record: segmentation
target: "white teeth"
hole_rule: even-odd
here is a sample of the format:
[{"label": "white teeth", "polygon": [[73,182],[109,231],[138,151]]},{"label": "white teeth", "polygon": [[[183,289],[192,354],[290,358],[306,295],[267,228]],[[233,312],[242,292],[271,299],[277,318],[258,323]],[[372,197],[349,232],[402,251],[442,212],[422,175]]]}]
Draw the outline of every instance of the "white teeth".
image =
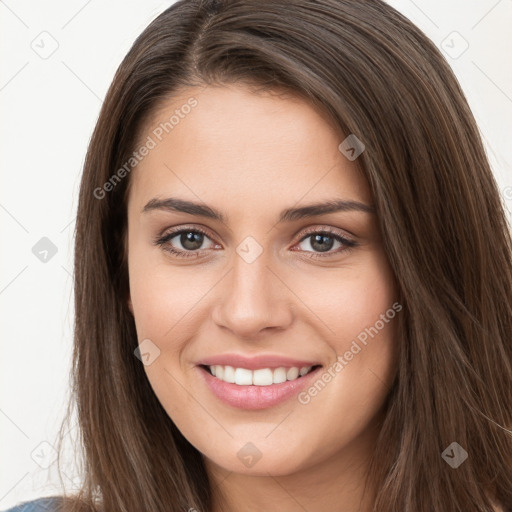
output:
[{"label": "white teeth", "polygon": [[304,367],[300,368],[299,374],[302,376],[308,373],[311,369],[311,368],[309,365],[308,367]]},{"label": "white teeth", "polygon": [[273,374],[271,369],[267,368],[263,369],[253,370],[253,381],[252,381],[254,385],[265,386],[273,384]]},{"label": "white teeth", "polygon": [[251,385],[252,383],[252,376],[253,372],[250,370],[242,368],[236,368],[235,373],[235,383],[239,385]]},{"label": "white teeth", "polygon": [[231,366],[225,366],[224,369],[223,380],[229,383],[235,383],[235,369]]},{"label": "white teeth", "polygon": [[276,368],[273,373],[273,382],[276,383],[281,383],[286,381],[287,380],[287,376],[286,369],[282,367],[278,368]]},{"label": "white teeth", "polygon": [[291,367],[293,368],[289,368],[286,374],[287,381],[288,380],[293,380],[297,378],[299,374],[299,369],[296,367]]},{"label": "white teeth", "polygon": [[214,365],[209,367],[212,374],[219,379],[229,383],[234,383],[238,385],[250,385],[265,386],[282,383],[288,381],[294,380],[311,372],[312,366],[302,367],[291,367],[289,368],[281,367],[273,369],[267,368],[258,369],[253,371],[245,368],[235,368],[231,366]]}]

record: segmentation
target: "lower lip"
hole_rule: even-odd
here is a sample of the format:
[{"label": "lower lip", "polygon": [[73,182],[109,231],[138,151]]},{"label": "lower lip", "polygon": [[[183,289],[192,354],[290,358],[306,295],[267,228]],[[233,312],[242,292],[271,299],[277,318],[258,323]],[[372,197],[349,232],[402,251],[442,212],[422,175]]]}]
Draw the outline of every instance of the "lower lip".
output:
[{"label": "lower lip", "polygon": [[199,365],[198,368],[206,382],[209,388],[218,399],[231,406],[241,409],[248,409],[255,410],[268,408],[282,403],[296,395],[305,387],[307,386],[321,368],[320,366],[306,375],[291,381],[266,386],[248,385],[240,385],[226,382],[215,377],[207,370]]}]

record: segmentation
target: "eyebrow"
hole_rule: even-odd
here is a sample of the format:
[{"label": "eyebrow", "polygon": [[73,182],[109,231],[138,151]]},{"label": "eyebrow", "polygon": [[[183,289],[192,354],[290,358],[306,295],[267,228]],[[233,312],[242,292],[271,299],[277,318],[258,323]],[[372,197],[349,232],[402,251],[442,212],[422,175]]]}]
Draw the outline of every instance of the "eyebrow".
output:
[{"label": "eyebrow", "polygon": [[[359,211],[371,214],[375,213],[374,207],[357,201],[334,199],[324,202],[314,203],[298,208],[289,208],[282,211],[279,217],[278,223],[289,222],[335,212]],[[207,205],[186,200],[171,197],[163,199],[153,198],[145,205],[141,213],[159,210],[188,213],[187,214],[204,217],[226,223],[228,222],[228,217],[220,211],[213,208]]]}]

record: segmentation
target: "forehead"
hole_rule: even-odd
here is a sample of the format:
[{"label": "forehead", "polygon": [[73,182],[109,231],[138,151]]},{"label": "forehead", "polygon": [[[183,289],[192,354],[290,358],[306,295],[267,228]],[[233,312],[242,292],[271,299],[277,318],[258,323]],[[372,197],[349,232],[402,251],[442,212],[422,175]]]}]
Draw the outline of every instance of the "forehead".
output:
[{"label": "forehead", "polygon": [[159,106],[141,130],[138,147],[144,144],[151,148],[131,172],[130,203],[136,203],[140,210],[151,197],[182,194],[188,198],[219,204],[229,203],[236,211],[266,208],[269,203],[280,204],[300,201],[302,197],[311,201],[329,195],[371,203],[371,195],[365,178],[355,162],[349,160],[337,149],[344,137],[330,122],[325,115],[299,96],[274,92],[254,93],[246,87],[233,85],[188,88]]}]

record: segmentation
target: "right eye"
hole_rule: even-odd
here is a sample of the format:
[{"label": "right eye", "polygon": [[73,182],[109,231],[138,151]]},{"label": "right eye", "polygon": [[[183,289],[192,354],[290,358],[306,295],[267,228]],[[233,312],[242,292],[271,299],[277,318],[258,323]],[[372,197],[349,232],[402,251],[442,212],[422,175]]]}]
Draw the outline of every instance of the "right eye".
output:
[{"label": "right eye", "polygon": [[[205,238],[211,239],[206,232],[199,228],[195,227],[193,228],[177,228],[154,240],[154,244],[162,247],[162,249],[178,257],[198,257],[202,246]],[[179,243],[181,247],[176,248],[174,244]],[[175,238],[178,241],[172,242]]]}]

